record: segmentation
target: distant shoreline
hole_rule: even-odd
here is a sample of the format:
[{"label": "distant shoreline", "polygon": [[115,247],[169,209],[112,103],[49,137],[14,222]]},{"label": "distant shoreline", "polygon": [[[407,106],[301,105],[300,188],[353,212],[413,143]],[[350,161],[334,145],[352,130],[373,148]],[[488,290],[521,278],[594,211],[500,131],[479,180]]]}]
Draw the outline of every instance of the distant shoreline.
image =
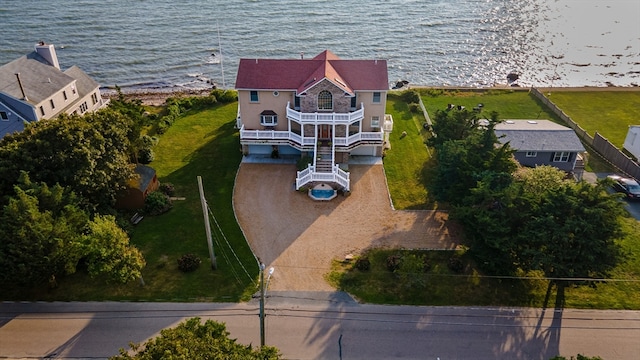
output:
[{"label": "distant shoreline", "polygon": [[[127,100],[141,100],[143,105],[152,106],[160,106],[164,105],[167,99],[173,97],[198,96],[207,96],[214,88],[210,89],[192,89],[170,90],[144,89],[137,89],[133,90],[129,89],[122,90],[122,93]],[[116,90],[109,88],[103,88],[101,92],[102,97],[106,99],[114,99],[118,97]]]},{"label": "distant shoreline", "polygon": [[[131,100],[141,100],[143,105],[152,106],[162,106],[168,98],[173,97],[196,96],[207,96],[214,88],[209,89],[193,89],[167,90],[147,89],[123,90],[122,92],[126,99]],[[601,87],[582,86],[578,87],[537,87],[542,92],[559,92],[574,91],[597,92],[617,92],[640,91],[640,87]],[[525,91],[530,91],[529,87],[517,87],[501,86],[481,88],[477,87],[439,86],[429,86],[409,85],[411,86],[389,91],[403,91],[409,89],[436,89],[449,90],[472,91],[504,90]],[[106,99],[112,99],[117,97],[117,92],[113,89],[105,88],[101,90],[102,97]]]}]

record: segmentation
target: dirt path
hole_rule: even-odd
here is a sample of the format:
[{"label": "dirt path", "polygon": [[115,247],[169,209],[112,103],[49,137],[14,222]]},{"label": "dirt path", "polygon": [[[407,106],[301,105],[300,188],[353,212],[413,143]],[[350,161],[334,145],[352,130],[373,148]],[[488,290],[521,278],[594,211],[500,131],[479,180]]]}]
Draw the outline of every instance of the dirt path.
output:
[{"label": "dirt path", "polygon": [[435,211],[393,211],[391,207],[382,165],[350,165],[352,193],[348,197],[340,196],[328,202],[311,200],[307,195],[294,190],[295,165],[288,165],[242,163],[238,172],[234,189],[233,200],[236,216],[254,252],[268,267],[272,266],[276,268],[269,287],[270,291],[335,291],[322,277],[330,270],[331,259],[342,259],[349,254],[357,254],[368,247],[389,247],[453,249],[457,244],[456,231],[448,228],[445,222],[448,214]]}]

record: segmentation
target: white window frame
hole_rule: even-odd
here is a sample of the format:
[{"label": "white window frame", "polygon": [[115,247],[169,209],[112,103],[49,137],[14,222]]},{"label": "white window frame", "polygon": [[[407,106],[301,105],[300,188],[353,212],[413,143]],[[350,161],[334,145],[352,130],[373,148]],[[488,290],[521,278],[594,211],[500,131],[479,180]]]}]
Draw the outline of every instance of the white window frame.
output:
[{"label": "white window frame", "polygon": [[535,157],[537,157],[537,152],[535,151],[527,151],[526,153],[526,157],[530,158]]},{"label": "white window frame", "polygon": [[372,101],[372,103],[376,103],[377,104],[381,103],[381,92],[373,92]]},{"label": "white window frame", "polygon": [[40,113],[43,118],[45,115],[45,111],[43,106],[39,106]]},{"label": "white window frame", "polygon": [[[258,91],[250,91],[250,102],[255,103],[259,102],[259,96]],[[254,100],[254,96],[255,94],[255,98]]]},{"label": "white window frame", "polygon": [[94,92],[91,97],[93,102],[93,106],[94,105],[98,103],[98,100],[97,93]]},{"label": "white window frame", "polygon": [[570,157],[570,152],[556,152],[554,153],[553,162],[568,162]]},{"label": "white window frame", "polygon": [[85,113],[88,109],[88,105],[87,105],[86,101],[82,103],[79,108],[81,113]]},{"label": "white window frame", "polygon": [[53,99],[49,99],[50,105],[52,109],[53,109],[57,108],[55,107],[55,103]]},{"label": "white window frame", "polygon": [[323,90],[318,93],[317,100],[317,106],[318,110],[333,110],[333,95],[330,91],[326,90]]},{"label": "white window frame", "polygon": [[277,124],[277,115],[261,115],[261,125],[266,126],[276,126]]},{"label": "white window frame", "polygon": [[371,127],[375,128],[379,128],[380,126],[380,117],[378,116],[372,116],[371,119]]}]

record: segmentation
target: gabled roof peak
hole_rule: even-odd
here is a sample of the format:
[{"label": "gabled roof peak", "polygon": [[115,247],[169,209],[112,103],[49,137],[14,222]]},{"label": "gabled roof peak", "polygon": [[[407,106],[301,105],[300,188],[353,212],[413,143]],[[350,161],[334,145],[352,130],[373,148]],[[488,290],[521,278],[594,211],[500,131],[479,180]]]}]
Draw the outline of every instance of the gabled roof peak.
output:
[{"label": "gabled roof peak", "polygon": [[323,51],[315,57],[314,56],[313,60],[326,60],[324,61],[333,60],[340,60],[340,58],[329,50],[325,50]]},{"label": "gabled roof peak", "polygon": [[352,94],[356,91],[379,91],[388,89],[388,83],[387,64],[385,60],[343,60],[329,50],[325,50],[312,58],[306,59],[302,56],[298,59],[241,59],[236,80],[236,89],[268,89],[295,90],[298,94],[302,94],[322,81],[329,81],[346,93]]}]

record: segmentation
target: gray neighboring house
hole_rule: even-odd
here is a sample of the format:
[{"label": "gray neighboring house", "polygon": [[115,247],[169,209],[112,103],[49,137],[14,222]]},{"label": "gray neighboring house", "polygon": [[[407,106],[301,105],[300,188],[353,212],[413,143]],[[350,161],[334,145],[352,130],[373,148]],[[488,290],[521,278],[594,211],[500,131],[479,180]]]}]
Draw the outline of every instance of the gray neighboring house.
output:
[{"label": "gray neighboring house", "polygon": [[64,113],[69,114],[75,113],[81,115],[88,111],[94,111],[106,105],[100,94],[99,84],[92,79],[77,66],[73,66],[65,71],[61,70],[54,45],[41,42],[36,44],[34,51],[0,67],[0,138],[12,133],[22,131],[26,122],[55,118]]},{"label": "gray neighboring house", "polygon": [[576,134],[572,129],[547,120],[507,120],[495,126],[495,132],[501,143],[509,143],[512,149],[516,150],[514,156],[521,165],[531,167],[542,165],[549,165],[574,174],[580,180],[584,169],[583,154],[586,150]]}]

